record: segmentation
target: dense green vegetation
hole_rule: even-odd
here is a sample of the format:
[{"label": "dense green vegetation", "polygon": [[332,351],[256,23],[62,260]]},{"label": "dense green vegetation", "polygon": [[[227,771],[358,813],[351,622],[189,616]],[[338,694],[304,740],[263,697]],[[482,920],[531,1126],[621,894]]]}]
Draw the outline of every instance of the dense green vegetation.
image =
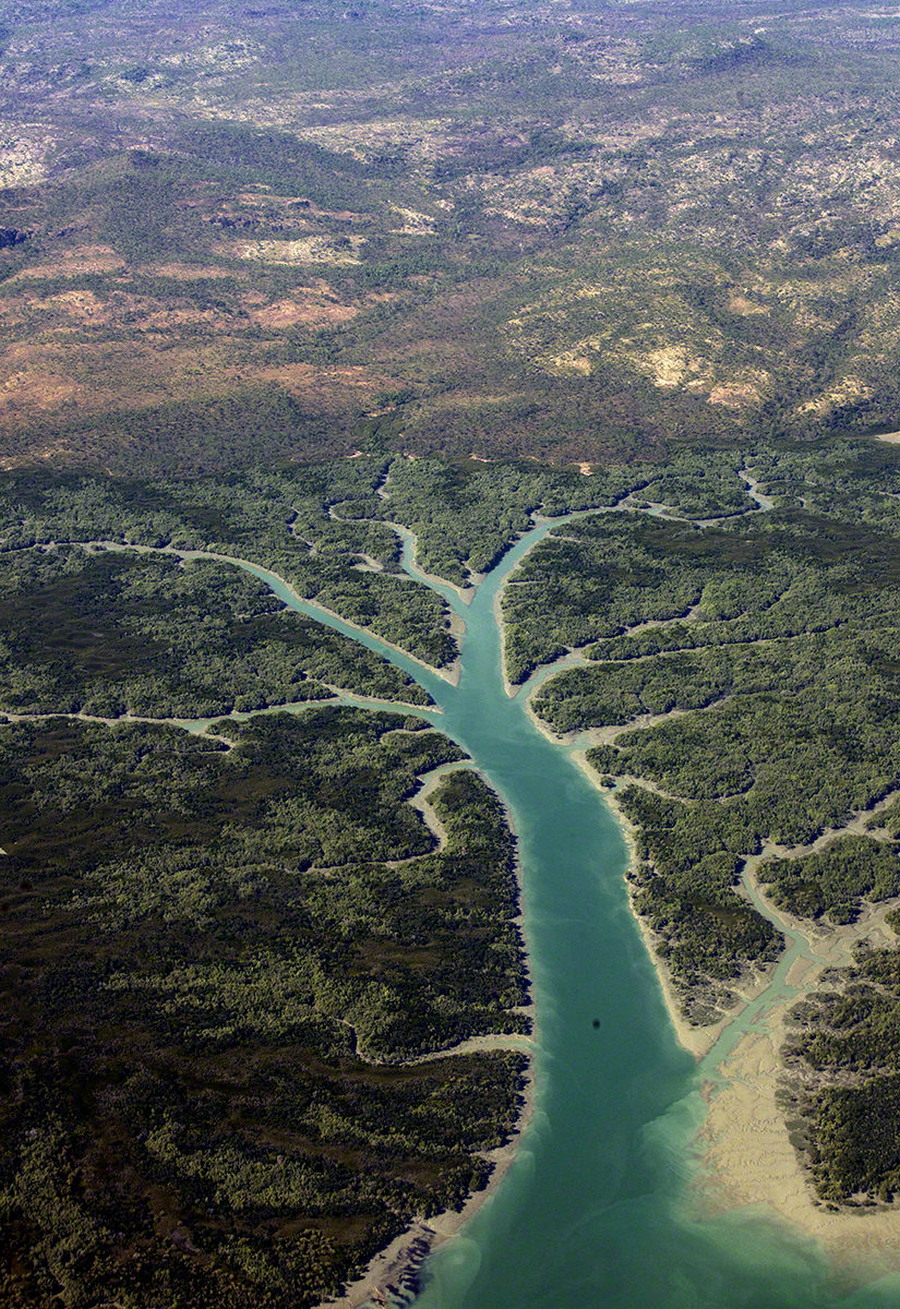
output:
[{"label": "dense green vegetation", "polygon": [[[600,514],[567,524],[528,556],[505,594],[510,674],[521,682],[534,667],[577,649],[583,662],[541,682],[532,700],[537,714],[557,733],[591,732],[587,754],[635,831],[638,858],[631,874],[635,908],[647,922],[692,1020],[709,1023],[736,1001],[732,983],[778,958],[782,936],[736,889],[747,859],[763,853],[754,875],[772,905],[829,931],[857,920],[865,909],[900,896],[900,805],[894,796],[900,778],[897,639],[900,530],[898,460],[894,449],[843,442],[811,453],[758,448],[747,452],[745,466],[774,506],[700,524],[697,509],[678,515]],[[900,1187],[900,1145],[895,1128],[900,1066],[898,950],[861,947],[854,969],[828,973],[825,988],[795,1010],[782,1100],[793,1139],[809,1164],[819,1193],[827,1202],[890,1200]],[[886,921],[897,927],[896,907]]]},{"label": "dense green vegetation", "polygon": [[[440,665],[455,653],[443,602],[399,572],[397,523],[416,534],[419,565],[464,586],[539,515],[584,511],[528,555],[504,594],[509,672],[514,680],[574,649],[585,662],[542,682],[535,710],[558,733],[609,729],[588,753],[635,827],[640,859],[632,874],[634,899],[696,1022],[709,1022],[734,1002],[733,984],[778,957],[781,936],[734,888],[745,859],[773,842],[794,856],[764,860],[758,876],[776,906],[839,925],[899,891],[896,803],[871,814],[868,836],[838,836],[816,852],[803,848],[896,790],[900,475],[894,451],[859,442],[810,453],[762,448],[609,468],[590,476],[538,467],[371,456],[192,479],[117,481],[94,474],[7,473],[0,502],[5,568],[0,598],[6,711],[205,716],[309,698],[303,714],[218,723],[210,737],[80,724],[6,725],[11,794],[25,818],[9,892],[10,913],[32,902],[37,868],[58,864],[49,936],[22,935],[30,987],[50,988],[64,939],[68,989],[87,1030],[111,1004],[107,1054],[115,1064],[122,1039],[147,1048],[148,1090],[127,1089],[128,1115],[111,1092],[73,1104],[61,1091],[36,1128],[44,1158],[91,1170],[85,1125],[116,1111],[98,1139],[128,1142],[131,1250],[164,1182],[176,1253],[146,1274],[153,1294],[199,1296],[194,1247],[213,1259],[215,1293],[279,1297],[302,1264],[323,1288],[346,1274],[416,1212],[459,1202],[482,1165],[446,1154],[456,1128],[440,1089],[464,1075],[472,1087],[462,1141],[481,1149],[492,1113],[513,1122],[519,1062],[505,1054],[463,1064],[416,1064],[386,1083],[382,1067],[484,1032],[524,1026],[508,842],[496,804],[470,772],[447,778],[433,800],[451,841],[440,853],[404,801],[416,776],[457,753],[418,725],[315,706],[336,684],[394,699],[426,698],[374,656],[282,609],[267,588],[227,558],[271,568],[303,594]],[[273,1193],[258,1125],[239,1147],[221,1134],[225,1102],[245,1103],[232,1059],[270,1046],[312,1078],[316,1116],[301,1130],[302,1173],[290,1166]],[[448,1125],[443,1145],[395,1146],[403,1160],[370,1191],[369,1152],[387,1141],[374,1092],[406,1096],[398,1124],[428,1097]],[[23,1200],[35,1162],[21,1154],[5,1194],[35,1271],[8,1283],[27,1305],[65,1264]],[[839,1131],[830,1145],[825,1089],[803,1109],[804,1139],[850,1178],[852,1151]],[[167,1085],[232,1079],[192,1126],[156,1084],[163,1063]],[[93,1211],[96,1284],[116,1286],[108,1231]],[[273,1262],[271,1238],[301,1194],[310,1213]],[[92,964],[81,963],[79,930],[105,944]],[[152,547],[149,552],[58,544],[93,541]],[[756,481],[775,507],[764,513],[750,492]],[[161,553],[165,549],[226,556],[218,561]],[[837,1194],[820,1168],[822,1194]]]},{"label": "dense green vegetation", "polygon": [[[675,515],[717,518],[747,512],[755,507],[735,473],[742,461],[728,456],[702,458],[683,454],[668,468],[629,467],[630,484],[620,485],[617,507],[628,512],[592,516],[569,524],[526,560],[503,596],[503,613],[506,624],[506,658],[509,680],[521,683],[535,667],[606,636],[610,637],[639,624],[682,617],[699,601],[705,580],[703,557],[692,570],[689,559],[678,558],[678,542],[691,535],[699,538],[699,529],[637,514],[643,506],[662,506]],[[712,562],[719,547],[733,538],[714,536],[705,554]],[[549,600],[553,621],[549,626],[535,600],[542,606]]]},{"label": "dense green vegetation", "polygon": [[[775,903],[803,915],[850,922],[863,900],[885,900],[900,891],[894,845],[883,843],[893,821],[891,809],[872,821],[873,837],[847,837],[814,854],[801,850],[827,828],[838,829],[893,790],[900,775],[896,684],[898,607],[896,455],[889,450],[847,445],[813,456],[760,450],[747,454],[747,464],[776,505],[772,512],[751,511],[705,523],[647,514],[599,514],[568,524],[529,555],[507,589],[508,665],[519,681],[537,665],[579,648],[584,662],[543,681],[532,702],[538,715],[559,734],[620,726],[593,743],[587,756],[601,775],[628,781],[617,799],[636,829],[641,860],[635,875],[637,909],[648,919],[695,1018],[707,1017],[728,994],[721,984],[773,956],[779,938],[770,924],[732,890],[744,860],[768,842],[797,849],[798,859],[764,861],[759,872]],[[697,493],[683,476],[680,511]]]},{"label": "dense green vegetation", "polygon": [[[507,1053],[403,1065],[475,1034],[526,1026],[508,837],[497,804],[471,772],[453,773],[433,796],[450,842],[441,852],[405,801],[419,775],[459,753],[418,723],[315,705],[336,684],[394,699],[426,698],[374,656],[283,609],[267,588],[227,559],[270,567],[303,594],[439,664],[454,655],[444,604],[399,571],[397,523],[416,534],[419,565],[464,586],[533,519],[586,509],[527,556],[504,594],[508,668],[514,680],[574,649],[585,664],[547,678],[533,707],[559,733],[609,729],[588,753],[637,831],[633,898],[695,1021],[708,1023],[734,1002],[734,983],[778,957],[781,936],[735,889],[745,859],[773,842],[793,855],[763,860],[758,878],[776,906],[838,925],[899,891],[896,802],[871,815],[868,835],[839,835],[814,852],[804,847],[897,789],[899,472],[894,451],[860,442],[810,454],[765,448],[609,468],[591,477],[529,466],[372,457],[195,478],[121,482],[93,474],[7,473],[0,502],[5,567],[0,602],[6,712],[203,716],[309,699],[303,714],[219,722],[209,736],[62,721],[5,726],[7,797],[17,818],[7,837],[9,925],[22,921],[12,963],[22,1004],[11,1027],[9,1078],[46,1088],[28,1100],[34,1119],[10,1109],[8,1140],[19,1142],[2,1192],[16,1237],[8,1266],[10,1303],[39,1304],[48,1286],[137,1286],[185,1305],[206,1295],[280,1305],[292,1283],[323,1295],[417,1213],[457,1203],[486,1173],[473,1153],[510,1130],[521,1063]],[[817,1083],[796,1111],[823,1196],[872,1187],[852,1144],[891,1091],[890,1070],[872,1067],[874,1079],[849,1088]],[[110,1152],[125,1152],[121,1222],[109,1220]],[[73,1241],[94,1253],[73,1273],[63,1253]],[[58,543],[92,541],[151,547],[149,552]],[[749,492],[756,482],[775,507],[764,513]],[[59,1177],[90,1177],[88,1189],[67,1191]],[[60,1215],[52,1232],[39,1220],[40,1204]],[[125,1046],[141,1051],[139,1074],[122,1059]],[[819,1015],[808,1029],[823,1038],[835,1025]],[[439,1141],[419,1126],[431,1114],[442,1124]],[[188,1118],[183,1106],[200,1086],[203,1105]]]},{"label": "dense green vegetation", "polygon": [[897,1109],[900,1080],[900,950],[879,948],[859,951],[853,968],[830,974],[829,984],[812,1000],[795,1007],[792,1016],[794,1027],[786,1049],[790,1077],[786,1101],[797,1139],[810,1164],[820,1195],[836,1204],[854,1197],[891,1201],[900,1188],[900,1144]]},{"label": "dense green vegetation", "polygon": [[[538,514],[550,517],[625,501],[639,505],[643,495],[674,510],[726,515],[751,505],[740,482],[733,486],[736,461],[732,456],[701,459],[684,453],[667,468],[647,465],[613,466],[592,476],[524,464],[485,467],[475,461],[412,460],[371,456],[312,465],[289,464],[191,480],[114,480],[99,475],[24,471],[0,477],[0,539],[8,551],[57,542],[106,541],[185,551],[198,550],[239,558],[276,571],[301,595],[398,644],[417,657],[440,668],[457,654],[442,600],[398,571],[399,540],[389,523],[398,523],[415,533],[417,561],[425,569],[462,585],[492,564]],[[510,661],[517,660],[517,632],[510,638]]]},{"label": "dense green vegetation", "polygon": [[[658,504],[683,513],[717,515],[743,511],[752,506],[742,485],[733,479],[741,460],[730,454],[697,456],[682,451],[666,466],[637,462],[599,467],[589,476],[527,462],[489,464],[476,460],[394,460],[390,466],[382,504],[361,506],[361,512],[402,523],[417,535],[417,558],[426,570],[461,584],[492,566],[516,536],[532,525],[532,514],[550,518],[595,508]],[[508,615],[515,615],[514,599],[507,603]],[[509,636],[510,651],[515,650],[515,635]]]},{"label": "dense green vegetation", "polygon": [[416,561],[428,572],[464,586],[470,582],[472,575],[488,571],[518,535],[533,526],[532,512],[552,517],[591,507],[606,505],[640,482],[640,472],[620,467],[605,469],[596,477],[586,478],[575,473],[521,463],[484,466],[475,461],[423,460],[395,459],[391,465],[382,504],[361,506],[361,512],[401,523],[416,535]]},{"label": "dense green vegetation", "polygon": [[382,698],[427,704],[428,696],[408,678],[363,647],[283,607],[266,586],[238,568],[200,559],[186,562],[157,554],[93,553],[74,547],[54,550],[33,549],[6,553],[0,586],[0,710],[17,713],[82,713],[110,717],[200,718],[294,702],[330,698],[332,686],[344,686]]},{"label": "dense green vegetation", "polygon": [[779,956],[784,942],[774,926],[733,890],[742,856],[757,838],[746,814],[712,800],[687,804],[659,796],[639,786],[629,786],[617,796],[622,811],[637,829],[638,861],[630,873],[635,909],[654,931],[656,953],[665,961],[682,996],[685,1013],[697,1024],[712,1022],[735,1001],[730,985],[751,969],[763,968]]},{"label": "dense green vegetation", "polygon": [[500,1052],[406,1064],[404,1058],[438,1051],[476,1032],[525,1029],[511,843],[497,800],[472,772],[452,773],[434,792],[434,807],[449,836],[442,850],[406,800],[420,774],[461,756],[455,746],[414,719],[327,707],[228,725],[213,739],[156,726],[103,727],[65,719],[0,727],[4,811],[3,908],[9,1002],[3,1031],[0,1200],[3,1216],[3,1302],[13,1307],[104,1298],[127,1304],[284,1306],[317,1303],[419,1214],[459,1205],[490,1169],[475,1153],[503,1141],[516,1118],[521,1058]]},{"label": "dense green vegetation", "polygon": [[256,470],[231,477],[165,482],[122,482],[103,477],[30,473],[9,475],[0,489],[1,530],[7,550],[60,541],[106,541],[218,553],[262,565],[284,577],[303,598],[311,599],[409,650],[413,655],[440,668],[457,654],[442,600],[396,571],[397,534],[379,523],[347,521],[330,513],[334,506],[370,497],[383,475],[383,460],[349,460],[311,467],[288,466],[270,471]]},{"label": "dense green vegetation", "polygon": [[895,843],[886,843],[862,836],[848,836],[834,841],[821,850],[799,859],[770,861],[761,865],[758,876],[768,889],[774,903],[800,916],[819,918],[825,911],[833,923],[853,922],[858,915],[862,899],[878,902],[900,895],[900,861]]},{"label": "dense green vegetation", "polygon": [[[693,1017],[704,1022],[731,1001],[731,985],[746,969],[765,965],[779,951],[779,935],[733,889],[742,860],[769,841],[800,847],[886,794],[899,777],[894,699],[898,512],[896,458],[891,450],[845,445],[816,455],[756,450],[745,456],[681,456],[669,466],[613,467],[591,478],[536,468],[372,457],[180,482],[116,482],[93,476],[9,475],[4,505],[8,658],[7,709],[209,714],[326,694],[323,683],[414,699],[408,685],[374,658],[284,612],[253,579],[224,565],[152,555],[38,548],[58,540],[113,540],[226,554],[274,568],[303,593],[405,644],[415,654],[452,653],[439,599],[398,574],[395,521],[415,532],[420,565],[464,584],[528,524],[533,511],[549,515],[599,505],[608,511],[572,520],[527,557],[504,595],[509,673],[516,678],[576,647],[587,663],[548,679],[534,698],[537,713],[559,732],[616,724],[627,730],[589,754],[600,773],[650,782],[665,794],[629,784],[618,799],[637,829],[642,861],[634,874],[636,906],[650,924]],[[855,916],[861,901],[894,895],[896,857],[882,838],[838,841],[821,854],[764,863],[760,873],[779,905],[836,922]],[[747,494],[746,467],[777,506],[764,514]],[[893,822],[890,809],[878,817],[885,834]],[[648,715],[650,727],[628,730]]]}]

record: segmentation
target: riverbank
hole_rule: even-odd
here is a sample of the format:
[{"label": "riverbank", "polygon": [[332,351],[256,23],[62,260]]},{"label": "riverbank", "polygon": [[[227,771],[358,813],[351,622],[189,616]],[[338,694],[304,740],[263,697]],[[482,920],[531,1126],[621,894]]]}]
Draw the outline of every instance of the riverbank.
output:
[{"label": "riverbank", "polygon": [[[814,958],[797,958],[787,978],[791,992],[740,1039],[702,1088],[708,1111],[697,1141],[700,1167],[693,1202],[702,1217],[746,1210],[762,1217],[767,1212],[825,1248],[848,1287],[900,1269],[900,1207],[874,1206],[833,1209],[817,1199],[808,1173],[790,1139],[778,1093],[784,1069],[779,1053],[787,1035],[787,1013],[797,1001],[816,987],[825,968],[847,966],[856,939],[880,937],[886,907],[869,912],[854,929],[836,929],[827,940],[817,934]],[[678,989],[664,959],[658,955],[656,935],[635,908],[632,882],[627,879],[628,901],[658,979],[668,1016],[679,1044],[700,1063],[749,1003],[761,996],[770,982],[764,977],[733,988],[741,1002],[717,1023],[703,1027],[692,1024],[684,1014]],[[638,864],[637,832],[612,791],[605,787],[587,758],[587,749],[576,747],[576,733],[564,738],[555,735],[534,711],[529,700],[525,700],[531,722],[556,746],[566,748],[615,815],[628,849],[628,872]],[[801,920],[790,920],[795,931]]]},{"label": "riverbank", "polygon": [[[787,976],[791,994],[766,1014],[761,1025],[750,1028],[716,1070],[716,1081],[705,1081],[702,1092],[708,1107],[705,1122],[698,1136],[701,1169],[695,1189],[695,1204],[704,1216],[746,1211],[761,1215],[767,1212],[822,1245],[833,1262],[839,1279],[851,1287],[900,1270],[900,1205],[864,1205],[836,1209],[817,1198],[809,1173],[791,1141],[779,1095],[785,1069],[780,1053],[788,1034],[787,1012],[805,995],[815,990],[826,968],[848,966],[856,939],[873,939],[873,945],[887,944],[883,918],[889,907],[880,906],[865,915],[855,930],[833,932],[831,942],[816,939],[816,958],[797,958]],[[735,989],[741,1005],[714,1025],[698,1027],[686,1020],[670,970],[656,952],[655,934],[635,908],[630,880],[629,903],[659,980],[665,1005],[679,1044],[699,1061],[713,1051],[719,1038],[746,1006],[764,992],[768,982]],[[620,824],[629,852],[629,871],[638,859],[636,831],[611,792],[602,787],[583,750],[572,750],[572,756],[599,790]]]},{"label": "riverbank", "polygon": [[[265,581],[277,596],[280,588],[289,593],[291,606],[302,612],[309,612],[313,618],[317,613],[338,622],[358,635],[373,637],[386,648],[418,665],[427,672],[437,676],[452,686],[458,686],[461,667],[459,656],[441,668],[434,667],[394,642],[371,629],[366,628],[315,600],[309,600],[302,597],[288,581],[272,570],[235,556],[221,555],[210,552],[173,550],[165,546],[160,552],[176,554],[186,559],[195,557],[210,558],[235,565]],[[282,595],[278,598],[286,600],[288,596]]]},{"label": "riverbank", "polygon": [[[803,940],[804,950],[794,961],[785,979],[790,990],[766,1012],[763,1023],[751,1027],[715,1070],[715,1080],[706,1084],[709,1113],[699,1139],[704,1149],[704,1169],[697,1192],[712,1209],[735,1209],[763,1205],[791,1225],[824,1245],[842,1274],[854,1281],[867,1281],[886,1272],[900,1270],[900,1206],[871,1203],[848,1205],[838,1209],[819,1200],[801,1158],[791,1142],[784,1114],[778,1102],[785,1072],[781,1049],[793,1030],[788,1017],[794,1006],[818,989],[826,972],[851,966],[857,946],[863,942],[876,949],[893,947],[897,939],[885,920],[898,903],[897,899],[866,906],[854,923],[835,927],[811,924],[781,910],[779,925],[790,938]],[[750,891],[761,894],[755,871],[764,854],[749,859],[745,876]]]},{"label": "riverbank", "polygon": [[[871,1205],[836,1209],[817,1198],[809,1173],[791,1141],[779,1095],[785,1069],[780,1052],[789,1032],[788,1013],[798,1001],[815,990],[825,969],[849,965],[856,940],[876,938],[872,944],[886,944],[883,920],[890,906],[880,906],[864,915],[857,926],[817,937],[815,958],[797,958],[786,978],[791,992],[743,1035],[729,1055],[716,1067],[715,1080],[705,1081],[702,1092],[708,1107],[705,1122],[697,1138],[702,1168],[695,1190],[698,1208],[717,1215],[745,1209],[760,1214],[767,1211],[826,1248],[840,1275],[851,1286],[900,1269],[900,1206]],[[670,971],[656,952],[655,934],[635,910],[630,882],[628,899],[658,976],[666,1007],[679,1043],[700,1061],[714,1049],[719,1038],[769,983],[764,979],[753,985],[733,988],[740,997],[740,1005],[716,1024],[697,1028],[685,1018]],[[622,828],[629,851],[629,869],[637,859],[636,831],[612,793],[602,788],[582,749],[572,755],[603,793]],[[795,929],[801,920],[790,920]]]},{"label": "riverbank", "polygon": [[626,883],[630,907],[657,975],[667,1012],[679,1044],[699,1061],[712,1048],[732,1016],[727,1016],[714,1025],[701,1027],[691,1023],[685,1016],[678,991],[670,970],[659,954],[657,937],[646,921],[637,911],[634,900],[633,881],[629,875],[637,866],[639,858],[635,828],[617,802],[615,793],[602,786],[599,776],[587,759],[585,750],[574,749],[571,755],[602,795],[605,802],[614,814],[620,826],[628,851],[628,867],[626,871]]},{"label": "riverbank", "polygon": [[[848,1288],[900,1269],[900,1208],[874,1205],[833,1210],[819,1200],[791,1142],[777,1095],[783,1069],[779,1051],[787,1032],[783,1013],[767,1016],[765,1028],[747,1033],[717,1071],[723,1082],[717,1089],[707,1084],[708,1115],[697,1141],[702,1153],[694,1201],[702,1216],[740,1211],[757,1214],[769,1213],[823,1246],[834,1264],[836,1275]],[[789,976],[792,984],[802,980],[798,974],[809,961],[799,960]]]},{"label": "riverbank", "polygon": [[438,594],[444,595],[446,591],[451,591],[463,605],[470,605],[476,591],[479,580],[483,580],[483,575],[473,575],[471,584],[463,586],[425,570],[418,562],[418,538],[414,532],[400,524],[389,520],[380,520],[388,527],[395,531],[408,550],[404,552],[403,567],[411,577],[427,586]]},{"label": "riverbank", "polygon": [[[521,1112],[507,1142],[481,1156],[493,1165],[486,1187],[470,1194],[461,1210],[449,1210],[432,1217],[417,1216],[407,1229],[382,1251],[375,1255],[360,1278],[349,1286],[342,1296],[323,1302],[319,1309],[378,1309],[391,1303],[391,1295],[397,1289],[416,1287],[420,1267],[429,1254],[455,1236],[494,1194],[502,1182],[516,1155],[521,1139],[531,1122],[535,1106],[535,1078],[533,1060],[525,1068]],[[521,1048],[510,1041],[502,1046],[503,1037],[497,1037],[492,1048]],[[453,1052],[439,1052],[434,1058]]]},{"label": "riverbank", "polygon": [[[651,962],[655,970],[669,1018],[679,1044],[699,1061],[712,1047],[733,1015],[728,1015],[716,1024],[702,1027],[692,1024],[685,1015],[677,988],[668,966],[658,953],[656,935],[637,911],[634,900],[633,883],[629,875],[636,867],[639,861],[635,828],[617,802],[615,793],[603,785],[597,772],[587,759],[587,749],[576,747],[578,735],[594,737],[597,733],[571,733],[564,737],[555,734],[536,713],[531,702],[531,692],[522,696],[525,709],[531,723],[546,739],[559,748],[568,750],[573,761],[578,765],[615,817],[628,850],[628,863],[625,874],[629,904]],[[614,728],[616,734],[629,730],[629,726]],[[516,687],[510,692],[507,684],[507,693],[515,695]]]}]

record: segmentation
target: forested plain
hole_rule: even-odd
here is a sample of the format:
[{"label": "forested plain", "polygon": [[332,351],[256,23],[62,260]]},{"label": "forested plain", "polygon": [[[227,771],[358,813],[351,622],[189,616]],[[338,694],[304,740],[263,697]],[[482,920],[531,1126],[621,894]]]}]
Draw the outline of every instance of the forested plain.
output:
[{"label": "forested plain", "polygon": [[[3,1123],[4,1302],[26,1306],[99,1295],[136,1304],[315,1303],[336,1290],[414,1218],[461,1204],[491,1173],[484,1152],[508,1139],[520,1115],[524,1056],[508,1050],[439,1056],[472,1035],[527,1033],[529,1022],[511,838],[496,799],[469,770],[442,777],[431,796],[434,833],[408,804],[424,774],[462,759],[457,748],[407,711],[432,704],[425,692],[374,653],[287,608],[246,564],[277,570],[300,593],[440,664],[456,653],[443,602],[399,570],[400,519],[421,533],[421,558],[431,568],[452,557],[460,584],[510,542],[537,503],[556,512],[594,499],[579,474],[507,467],[499,481],[477,466],[365,458],[199,479],[127,482],[96,474],[9,473],[4,480],[0,620],[3,662],[4,912],[12,1004],[2,1053],[10,1106]],[[343,688],[396,703],[399,716],[321,704]]]},{"label": "forested plain", "polygon": [[430,699],[415,683],[363,647],[284,607],[264,584],[236,567],[201,559],[186,562],[160,553],[142,554],[66,548],[9,552],[0,583],[0,711],[16,714],[75,712],[89,716],[197,719],[331,697],[335,688],[346,687],[384,699],[420,704]]},{"label": "forested plain", "polygon": [[505,1051],[409,1063],[477,1033],[527,1028],[520,941],[511,921],[517,903],[511,842],[496,799],[473,772],[450,773],[435,790],[432,803],[448,837],[442,848],[407,802],[423,773],[461,757],[457,748],[418,720],[345,708],[311,706],[308,712],[220,726],[212,738],[145,723],[102,726],[65,718],[3,726],[5,1009],[3,1052],[3,1302],[9,1306],[107,1301],[131,1305],[314,1304],[419,1216],[458,1205],[491,1171],[480,1152],[502,1143],[518,1118],[522,1057]]}]

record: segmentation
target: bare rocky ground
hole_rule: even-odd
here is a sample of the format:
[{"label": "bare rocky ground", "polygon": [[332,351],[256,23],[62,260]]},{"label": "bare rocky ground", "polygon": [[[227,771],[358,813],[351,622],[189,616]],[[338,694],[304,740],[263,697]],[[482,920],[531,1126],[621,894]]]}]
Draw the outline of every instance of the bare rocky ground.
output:
[{"label": "bare rocky ground", "polygon": [[258,433],[239,453],[315,453],[317,421],[350,451],[373,426],[417,449],[535,455],[579,462],[687,441],[890,427],[896,418],[900,314],[893,267],[900,245],[900,189],[895,172],[896,34],[885,15],[833,10],[779,16],[777,32],[760,12],[719,6],[715,36],[674,7],[478,6],[362,6],[352,11],[318,0],[300,14],[227,8],[26,6],[9,25],[0,56],[0,174],[7,238],[0,239],[0,430],[8,458],[86,458],[124,467],[171,425],[168,409],[226,398]]}]

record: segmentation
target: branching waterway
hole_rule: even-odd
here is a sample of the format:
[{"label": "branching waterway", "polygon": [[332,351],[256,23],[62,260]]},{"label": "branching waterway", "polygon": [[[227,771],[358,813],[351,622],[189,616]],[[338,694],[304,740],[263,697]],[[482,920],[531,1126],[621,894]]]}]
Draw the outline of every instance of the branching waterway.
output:
[{"label": "branching waterway", "polygon": [[[457,686],[378,638],[301,599],[280,579],[261,567],[230,559],[264,581],[287,604],[379,652],[430,692],[441,711],[415,709],[466,749],[507,805],[518,838],[522,870],[526,936],[537,1014],[535,1041],[536,1108],[513,1162],[498,1190],[457,1236],[438,1249],[426,1265],[417,1309],[837,1309],[873,1309],[900,1305],[900,1282],[895,1277],[848,1293],[816,1245],[757,1211],[707,1216],[691,1196],[691,1184],[703,1168],[695,1141],[705,1113],[700,1087],[749,1024],[764,1020],[767,1000],[762,995],[723,1036],[702,1070],[677,1043],[649,957],[628,904],[624,879],[627,856],[622,833],[602,797],[565,747],[545,737],[528,717],[524,695],[506,695],[496,600],[505,580],[525,553],[557,524],[543,523],[520,540],[473,592],[464,593],[418,572],[412,540],[405,540],[404,565],[409,575],[439,591],[465,624]],[[784,997],[784,964],[776,971],[773,992]]]}]

